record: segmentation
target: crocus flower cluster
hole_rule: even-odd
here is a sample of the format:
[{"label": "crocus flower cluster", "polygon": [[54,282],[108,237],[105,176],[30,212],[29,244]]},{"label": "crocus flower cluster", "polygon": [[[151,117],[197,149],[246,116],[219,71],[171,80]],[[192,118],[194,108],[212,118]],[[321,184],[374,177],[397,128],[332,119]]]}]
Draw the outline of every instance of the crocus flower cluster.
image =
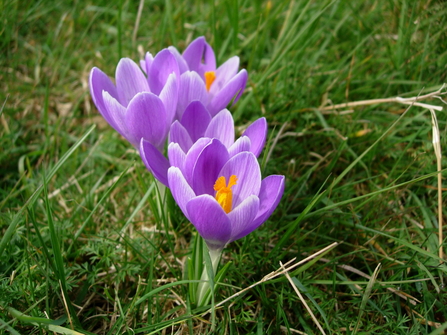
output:
[{"label": "crocus flower cluster", "polygon": [[[114,84],[99,68],[93,68],[90,75],[90,88],[93,101],[106,121],[138,150],[145,165],[160,182],[171,189],[172,195],[183,212],[205,240],[210,250],[220,251],[229,243],[245,236],[261,225],[272,213],[281,199],[284,189],[284,176],[272,175],[262,180],[257,158],[265,145],[267,133],[267,123],[265,118],[260,118],[250,125],[239,139],[235,139],[234,119],[226,107],[231,101],[236,102],[243,92],[247,81],[247,71],[239,70],[239,58],[234,56],[217,68],[214,51],[202,36],[190,44],[181,55],[174,47],[165,48],[154,56],[148,52],[139,65],[125,57],[117,65]],[[163,153],[166,142],[169,142],[166,158]]]}]

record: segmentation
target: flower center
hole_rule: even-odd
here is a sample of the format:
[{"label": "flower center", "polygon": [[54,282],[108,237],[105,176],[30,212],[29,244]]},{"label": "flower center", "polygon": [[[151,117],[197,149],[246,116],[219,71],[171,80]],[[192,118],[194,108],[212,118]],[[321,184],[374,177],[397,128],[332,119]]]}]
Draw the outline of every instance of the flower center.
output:
[{"label": "flower center", "polygon": [[229,179],[228,185],[226,185],[226,177],[222,176],[218,178],[214,185],[214,189],[216,192],[215,198],[219,204],[224,210],[228,214],[232,209],[232,201],[233,193],[231,189],[232,186],[236,185],[237,181],[237,177],[235,175],[231,175]]},{"label": "flower center", "polygon": [[216,76],[215,71],[208,71],[204,73],[205,81],[207,91],[209,91],[212,84],[216,78]]}]

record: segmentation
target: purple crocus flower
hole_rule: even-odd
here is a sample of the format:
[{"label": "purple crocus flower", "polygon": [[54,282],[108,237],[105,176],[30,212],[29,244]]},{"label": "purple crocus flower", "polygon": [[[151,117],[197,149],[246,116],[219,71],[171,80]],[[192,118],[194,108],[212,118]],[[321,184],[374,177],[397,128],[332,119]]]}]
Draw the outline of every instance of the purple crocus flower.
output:
[{"label": "purple crocus flower", "polygon": [[[169,138],[169,143],[177,143],[185,155],[188,152],[195,142],[204,137],[218,139],[228,150],[230,157],[231,157],[242,151],[250,151],[258,158],[265,144],[267,133],[267,123],[265,118],[261,118],[252,123],[246,130],[240,138],[235,141],[235,136],[234,121],[230,112],[225,108],[212,118],[207,110],[200,101],[193,101],[186,109],[180,121],[175,121],[171,126]],[[171,164],[166,157],[161,154],[153,144],[143,139],[140,145],[140,155],[146,166],[161,183],[168,186],[167,172]]]},{"label": "purple crocus flower", "polygon": [[238,153],[232,157],[226,146],[217,139],[200,138],[190,149],[186,155],[177,143],[171,143],[168,150],[171,166],[168,171],[168,180],[172,195],[184,214],[196,228],[201,236],[205,239],[210,251],[220,251],[229,243],[245,236],[260,226],[272,213],[277,206],[283,194],[285,180],[284,176],[272,175],[262,179],[259,164],[254,154],[246,151]]},{"label": "purple crocus flower", "polygon": [[[172,46],[168,48],[175,57],[177,61],[180,74],[180,83],[179,96],[177,110],[177,119],[180,120],[186,108],[190,102],[197,100],[201,102],[205,105],[212,117],[226,107],[232,100],[236,102],[242,94],[246,85],[248,75],[245,69],[238,72],[239,64],[239,57],[235,56],[229,59],[224,63],[220,67],[216,68],[216,61],[214,52],[203,36],[193,40],[181,55],[176,48]],[[148,63],[151,59],[150,54],[141,64],[144,69],[143,63]]]},{"label": "purple crocus flower", "polygon": [[113,128],[130,142],[134,147],[138,148],[142,138],[150,142],[158,150],[162,150],[176,111],[178,98],[178,80],[180,75],[176,59],[168,49],[164,49],[157,54],[155,58],[147,57],[144,70],[147,76],[143,73],[136,63],[127,58],[120,59],[116,69],[116,86],[106,74],[96,67],[91,70],[90,77],[90,90],[93,101],[104,118]]}]

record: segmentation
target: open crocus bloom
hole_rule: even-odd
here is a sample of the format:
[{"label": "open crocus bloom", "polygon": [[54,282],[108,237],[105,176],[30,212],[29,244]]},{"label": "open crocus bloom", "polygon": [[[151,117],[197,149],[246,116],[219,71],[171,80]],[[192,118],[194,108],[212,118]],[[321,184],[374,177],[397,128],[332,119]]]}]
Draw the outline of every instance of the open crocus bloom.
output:
[{"label": "open crocus bloom", "polygon": [[262,180],[258,162],[254,154],[246,151],[238,153],[231,157],[225,145],[216,139],[202,138],[193,145],[186,155],[177,143],[171,143],[168,150],[171,166],[168,171],[168,182],[173,196],[182,211],[205,240],[210,250],[221,250],[229,243],[245,236],[260,226],[272,213],[277,206],[283,194],[285,180],[284,176],[274,175],[269,176]]},{"label": "open crocus bloom", "polygon": [[[206,107],[211,115],[213,116],[226,107],[232,100],[236,102],[242,94],[246,85],[248,75],[245,69],[238,72],[239,64],[239,57],[235,56],[229,59],[224,63],[220,67],[216,68],[216,61],[214,52],[203,36],[193,40],[181,55],[176,48],[172,46],[168,48],[175,57],[177,61],[180,74],[179,97],[177,109],[177,119],[181,119],[182,115],[189,103],[195,100],[201,101]],[[146,59],[141,64],[151,62],[151,57],[146,55]]]},{"label": "open crocus bloom", "polygon": [[179,71],[176,59],[169,50],[165,49],[157,54],[155,58],[148,59],[145,64],[146,77],[136,63],[127,58],[121,59],[116,69],[116,86],[106,74],[96,67],[91,70],[90,77],[90,89],[93,101],[106,121],[135,147],[139,148],[140,140],[144,139],[152,143],[157,150],[162,150],[176,111],[178,96],[178,85]]},{"label": "open crocus bloom", "polygon": [[[169,138],[169,143],[177,143],[185,155],[188,152],[195,142],[204,137],[218,139],[228,150],[229,155],[231,157],[242,151],[250,151],[257,157],[261,152],[265,144],[267,133],[267,124],[265,118],[261,118],[252,123],[246,130],[240,138],[235,141],[234,121],[230,112],[226,109],[220,111],[217,115],[212,118],[206,108],[198,101],[193,101],[187,108],[180,121],[175,121],[171,126]],[[140,146],[140,155],[148,170],[164,185],[168,186],[167,171],[171,165],[167,158],[163,156],[155,146],[142,138]]]}]

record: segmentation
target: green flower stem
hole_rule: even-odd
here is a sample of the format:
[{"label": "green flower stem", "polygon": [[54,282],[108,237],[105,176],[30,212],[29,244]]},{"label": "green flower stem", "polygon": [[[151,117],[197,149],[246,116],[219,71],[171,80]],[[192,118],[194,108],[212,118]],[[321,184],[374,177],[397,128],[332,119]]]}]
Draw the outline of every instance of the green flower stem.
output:
[{"label": "green flower stem", "polygon": [[155,179],[157,189],[158,191],[158,197],[157,206],[158,214],[161,220],[163,220],[164,215],[168,215],[169,212],[167,206],[167,202],[166,197],[167,187],[159,181]]},{"label": "green flower stem", "polygon": [[159,195],[159,204],[163,204],[165,203],[166,187],[166,186],[156,179],[156,183]]}]

